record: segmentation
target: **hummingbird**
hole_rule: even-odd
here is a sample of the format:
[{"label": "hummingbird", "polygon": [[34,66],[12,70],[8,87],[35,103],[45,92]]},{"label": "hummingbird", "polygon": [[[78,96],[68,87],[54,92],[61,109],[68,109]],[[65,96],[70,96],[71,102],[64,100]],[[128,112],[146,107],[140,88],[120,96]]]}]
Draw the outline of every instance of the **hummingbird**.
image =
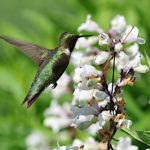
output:
[{"label": "hummingbird", "polygon": [[63,32],[60,37],[57,45],[55,49],[48,49],[41,46],[40,46],[26,42],[21,41],[8,38],[1,36],[0,37],[0,38],[13,45],[34,61],[39,67],[39,68],[32,83],[28,93],[23,102],[22,101],[22,105],[26,103],[27,101],[27,108],[31,108],[30,107],[36,100],[42,92],[48,85],[53,84],[52,88],[55,88],[57,85],[57,80],[59,79],[66,69],[69,63],[71,54],[73,50],[78,39],[82,37],[87,37],[92,35],[77,35],[70,32]]}]

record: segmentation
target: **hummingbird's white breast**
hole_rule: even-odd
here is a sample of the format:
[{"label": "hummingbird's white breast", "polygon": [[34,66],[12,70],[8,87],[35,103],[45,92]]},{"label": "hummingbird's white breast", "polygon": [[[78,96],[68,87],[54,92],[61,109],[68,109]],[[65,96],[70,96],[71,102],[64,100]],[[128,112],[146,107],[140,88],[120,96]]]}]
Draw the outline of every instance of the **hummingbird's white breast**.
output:
[{"label": "hummingbird's white breast", "polygon": [[70,56],[70,51],[67,47],[64,51],[64,53],[68,56]]}]

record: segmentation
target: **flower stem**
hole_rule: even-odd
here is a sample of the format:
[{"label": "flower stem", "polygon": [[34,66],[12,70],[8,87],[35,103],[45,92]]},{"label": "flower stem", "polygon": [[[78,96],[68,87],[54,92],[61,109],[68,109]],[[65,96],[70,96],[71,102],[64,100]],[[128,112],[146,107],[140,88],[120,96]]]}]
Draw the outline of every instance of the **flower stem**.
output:
[{"label": "flower stem", "polygon": [[112,81],[112,90],[110,96],[110,113],[113,109],[114,111],[114,107],[113,96],[113,89],[114,85],[115,71],[115,55],[116,55],[114,51],[113,56],[113,68]]},{"label": "flower stem", "polygon": [[113,96],[113,89],[114,83],[115,71],[115,52],[113,55],[113,68],[112,81],[112,89],[111,93]]}]

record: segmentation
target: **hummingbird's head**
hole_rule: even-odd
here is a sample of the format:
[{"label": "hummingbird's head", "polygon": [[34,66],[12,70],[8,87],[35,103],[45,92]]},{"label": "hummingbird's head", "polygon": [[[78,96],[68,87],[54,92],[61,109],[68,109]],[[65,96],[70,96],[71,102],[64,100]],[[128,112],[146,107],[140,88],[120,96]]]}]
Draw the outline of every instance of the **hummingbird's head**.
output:
[{"label": "hummingbird's head", "polygon": [[91,35],[77,35],[70,32],[65,32],[63,33],[62,33],[59,39],[59,46],[61,46],[61,45],[65,47],[63,48],[67,48],[71,51],[69,52],[72,52],[76,43],[79,38],[84,37],[93,36]]}]

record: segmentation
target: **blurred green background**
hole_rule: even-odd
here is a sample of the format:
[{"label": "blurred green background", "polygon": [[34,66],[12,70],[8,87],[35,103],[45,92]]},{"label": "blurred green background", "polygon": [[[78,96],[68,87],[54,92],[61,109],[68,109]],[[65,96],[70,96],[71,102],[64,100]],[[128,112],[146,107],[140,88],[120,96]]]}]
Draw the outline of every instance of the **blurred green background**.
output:
[{"label": "blurred green background", "polygon": [[[148,42],[140,48],[143,55],[145,49],[150,57],[150,43],[149,45],[150,37],[150,1],[148,0],[106,0],[31,0],[0,0],[0,35],[3,35],[30,42],[39,44],[45,47],[52,48],[56,46],[59,35],[65,31],[77,32],[77,28],[81,23],[85,22],[87,14],[92,14],[92,20],[96,21],[99,25],[107,31],[109,27],[109,20],[118,14],[125,16],[127,23],[138,27],[140,32],[140,36],[145,38]],[[22,150],[26,149],[25,138],[31,131],[36,129],[41,131],[49,137],[51,145],[56,145],[57,141],[57,137],[50,129],[43,127],[43,121],[44,117],[43,112],[49,105],[51,98],[50,93],[44,93],[40,96],[35,104],[28,110],[26,110],[25,106],[20,106],[28,91],[32,81],[38,68],[38,66],[32,62],[29,58],[24,55],[17,49],[2,41],[0,41],[0,150]],[[126,107],[128,116],[133,122],[133,128],[140,130],[150,130],[150,104],[147,103],[150,99],[150,73],[142,74],[140,80],[138,80],[134,86],[125,88],[125,99],[127,102]],[[133,139],[133,143],[139,146],[141,150],[145,149],[147,146],[138,142]],[[119,132],[117,133],[116,138],[120,136],[125,136]],[[62,100],[62,101],[66,99],[65,95]],[[55,135],[55,141],[53,137]]]}]

